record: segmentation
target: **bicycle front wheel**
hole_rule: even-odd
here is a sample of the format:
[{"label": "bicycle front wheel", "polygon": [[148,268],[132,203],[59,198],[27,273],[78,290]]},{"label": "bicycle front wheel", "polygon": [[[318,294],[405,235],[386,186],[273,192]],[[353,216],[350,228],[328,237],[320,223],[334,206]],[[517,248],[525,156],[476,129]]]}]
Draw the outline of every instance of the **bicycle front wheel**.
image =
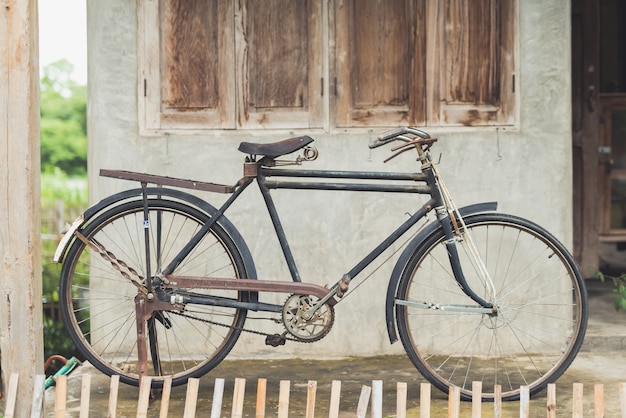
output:
[{"label": "bicycle front wheel", "polygon": [[[138,364],[138,323],[135,302],[138,295],[146,294],[147,281],[151,280],[160,291],[198,296],[210,295],[215,299],[243,300],[248,294],[234,291],[176,288],[174,283],[158,282],[158,274],[209,219],[206,213],[177,201],[151,198],[148,202],[149,248],[151,277],[147,277],[144,212],[143,201],[126,202],[103,212],[80,230],[69,250],[62,268],[60,284],[60,302],[63,319],[75,344],[93,365],[108,375],[118,374],[123,382],[138,386],[140,379]],[[147,357],[151,363],[147,375],[153,376],[153,387],[162,386],[164,376],[171,377],[173,385],[183,384],[191,377],[202,376],[217,365],[231,350],[238,338],[246,317],[246,310],[216,306],[187,304],[183,309],[155,310],[145,322]],[[239,278],[248,277],[241,253],[228,232],[218,224],[214,224],[201,241],[177,268],[176,274],[202,277]]]},{"label": "bicycle front wheel", "polygon": [[446,392],[451,385],[460,388],[462,400],[472,399],[472,381],[482,382],[484,400],[493,400],[495,384],[500,386],[503,400],[519,400],[521,386],[528,386],[532,395],[557,379],[570,365],[580,348],[585,334],[588,311],[586,290],[581,274],[567,250],[546,230],[524,219],[504,214],[482,214],[468,217],[465,222],[488,274],[489,280],[478,271],[477,264],[467,250],[467,239],[456,243],[463,271],[470,286],[477,294],[494,304],[496,311],[491,313],[471,312],[469,306],[477,306],[460,288],[450,267],[446,240],[441,228],[431,234],[410,258],[401,276],[396,297],[396,315],[399,334],[409,358],[416,367],[433,385]]}]

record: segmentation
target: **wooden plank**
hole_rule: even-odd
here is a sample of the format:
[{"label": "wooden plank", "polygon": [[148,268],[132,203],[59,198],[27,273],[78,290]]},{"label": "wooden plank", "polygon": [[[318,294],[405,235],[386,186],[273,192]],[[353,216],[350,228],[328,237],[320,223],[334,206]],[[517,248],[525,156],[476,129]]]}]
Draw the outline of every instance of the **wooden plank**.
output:
[{"label": "wooden plank", "polygon": [[372,418],[382,418],[383,396],[383,382],[380,380],[373,380],[372,383],[371,409],[371,414]]},{"label": "wooden plank", "polygon": [[171,395],[172,379],[169,377],[164,379],[163,388],[161,396],[161,404],[159,418],[167,418],[168,416],[170,399]]},{"label": "wooden plank", "polygon": [[225,381],[223,378],[216,378],[215,380],[213,398],[212,406],[211,411],[211,418],[221,418],[221,413],[223,398],[224,389]]},{"label": "wooden plank", "polygon": [[529,386],[520,386],[520,418],[530,418],[530,401]]},{"label": "wooden plank", "polygon": [[594,418],[604,418],[605,401],[604,390],[604,384],[594,384]]},{"label": "wooden plank", "polygon": [[572,418],[583,418],[583,384],[579,383],[573,383],[573,393]]},{"label": "wooden plank", "polygon": [[547,412],[547,418],[556,418],[556,385],[553,383],[547,385],[547,406],[546,404]]},{"label": "wooden plank", "polygon": [[148,418],[148,409],[150,401],[150,395],[151,391],[152,379],[150,376],[144,376],[141,380],[137,409],[137,418]]},{"label": "wooden plank", "polygon": [[198,397],[199,379],[197,378],[189,378],[187,383],[187,387],[186,398],[183,416],[185,418],[195,418],[196,414],[197,402]]},{"label": "wooden plank", "polygon": [[403,382],[398,382],[396,392],[396,418],[406,418],[407,400],[407,391],[408,393],[407,383]]},{"label": "wooden plank", "polygon": [[87,373],[82,375],[81,386],[81,390],[80,409],[79,418],[88,418],[89,416],[90,397],[91,381],[91,374]]},{"label": "wooden plank", "polygon": [[474,381],[472,384],[472,418],[481,418],[482,386],[482,382],[478,381]]},{"label": "wooden plank", "polygon": [[259,378],[257,384],[256,412],[256,418],[265,418],[266,400],[266,396],[267,380],[264,378]]},{"label": "wooden plank", "polygon": [[314,418],[315,412],[316,395],[317,387],[317,381],[309,381],[307,387],[307,399],[305,417],[308,418]]},{"label": "wooden plank", "polygon": [[233,397],[232,415],[230,416],[233,418],[241,418],[243,415],[243,406],[244,400],[246,379],[241,378],[237,378],[235,381]]},{"label": "wooden plank", "polygon": [[0,205],[0,246],[2,253],[2,264],[0,276],[0,327],[2,334],[0,345],[2,374],[6,380],[15,372],[20,376],[16,390],[17,396],[12,412],[18,417],[28,416],[31,411],[35,376],[42,373],[44,365],[42,327],[43,320],[42,297],[40,166],[40,131],[38,34],[38,2],[30,0],[3,0],[0,15],[0,134]]},{"label": "wooden plank", "polygon": [[119,386],[120,376],[118,375],[112,375],[110,383],[109,399],[108,406],[108,418],[116,418]]},{"label": "wooden plank", "polygon": [[42,374],[37,374],[34,379],[33,396],[30,417],[43,417],[43,412],[45,393],[45,381],[46,377]]},{"label": "wooden plank", "polygon": [[448,399],[448,418],[460,418],[460,389],[456,386],[450,386],[449,390]]},{"label": "wooden plank", "polygon": [[19,374],[15,372],[10,374],[9,384],[6,397],[5,411],[4,418],[12,418],[15,416],[15,412],[17,400],[18,387],[19,381]]},{"label": "wooden plank", "polygon": [[371,387],[363,385],[362,388],[357,407],[357,418],[365,418],[367,413],[371,392]]},{"label": "wooden plank", "polygon": [[55,418],[64,418],[66,411],[67,389],[67,375],[61,375],[57,377],[55,388],[56,388],[55,407]]},{"label": "wooden plank", "polygon": [[618,387],[619,387],[620,404],[621,408],[621,416],[622,418],[626,418],[626,383],[620,383]]},{"label": "wooden plank", "polygon": [[290,386],[290,381],[282,380],[280,382],[279,396],[278,405],[278,418],[287,418],[289,413],[289,408]]},{"label": "wooden plank", "polygon": [[501,418],[502,416],[502,390],[501,385],[494,385],[494,418]]},{"label": "wooden plank", "polygon": [[431,389],[431,384],[427,383],[420,383],[420,418],[430,418],[430,411]]},{"label": "wooden plank", "polygon": [[337,380],[333,380],[331,384],[331,393],[329,411],[329,418],[338,418],[339,416],[340,405],[341,385],[341,381]]}]

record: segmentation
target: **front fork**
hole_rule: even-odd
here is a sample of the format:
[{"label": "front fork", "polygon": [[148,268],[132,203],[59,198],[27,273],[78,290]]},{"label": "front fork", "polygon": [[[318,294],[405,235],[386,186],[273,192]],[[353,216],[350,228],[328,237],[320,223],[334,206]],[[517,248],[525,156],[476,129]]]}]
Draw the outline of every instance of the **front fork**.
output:
[{"label": "front fork", "polygon": [[[457,228],[452,228],[455,221],[444,207],[435,208],[436,213],[444,232],[446,238],[445,243],[451,267],[455,278],[464,293],[473,300],[485,308],[495,308],[493,304],[480,296],[472,290],[468,283],[462,268],[459,256],[457,243],[461,240],[472,239],[464,235],[468,233],[466,230],[461,231]],[[478,258],[474,261],[477,265],[482,266],[483,262],[477,253],[471,252],[470,257]],[[489,285],[493,287],[490,277],[481,278],[490,282]],[[487,269],[482,268],[481,274]],[[474,245],[470,241],[467,245]]]}]

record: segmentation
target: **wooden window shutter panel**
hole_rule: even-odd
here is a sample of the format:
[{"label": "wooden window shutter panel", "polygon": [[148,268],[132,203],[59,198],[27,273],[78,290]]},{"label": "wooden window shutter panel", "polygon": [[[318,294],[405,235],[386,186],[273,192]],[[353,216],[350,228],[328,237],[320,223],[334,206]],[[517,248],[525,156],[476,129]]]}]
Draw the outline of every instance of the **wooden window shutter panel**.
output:
[{"label": "wooden window shutter panel", "polygon": [[323,126],[323,109],[321,85],[322,69],[321,2],[317,0],[249,0],[238,2],[236,29],[238,102],[237,125],[243,128],[311,128]]},{"label": "wooden window shutter panel", "polygon": [[461,125],[472,126],[509,125],[514,123],[514,91],[513,93],[515,16],[514,9],[515,1],[489,0],[442,0],[429,3],[428,12],[429,31],[428,46],[428,85],[427,102],[429,106],[428,125]]},{"label": "wooden window shutter panel", "polygon": [[206,1],[202,0],[171,0],[145,1],[141,2],[143,21],[143,71],[145,82],[145,128],[152,129],[231,129],[235,127],[235,85],[233,57],[234,52],[233,9],[231,0]]},{"label": "wooden window shutter panel", "polygon": [[336,121],[338,127],[367,126],[422,125],[425,117],[424,104],[424,11],[423,0],[397,0],[381,2],[376,0],[337,0],[335,13],[336,19],[336,72],[337,76]]}]

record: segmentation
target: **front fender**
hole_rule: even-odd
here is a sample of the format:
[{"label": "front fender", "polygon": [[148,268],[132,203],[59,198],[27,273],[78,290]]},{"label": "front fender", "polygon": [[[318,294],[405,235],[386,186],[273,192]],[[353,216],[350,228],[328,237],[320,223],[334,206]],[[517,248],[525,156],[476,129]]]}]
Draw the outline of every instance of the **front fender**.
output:
[{"label": "front fender", "polygon": [[[413,254],[426,238],[442,227],[437,221],[433,221],[425,227],[409,242],[396,263],[392,272],[388,285],[385,310],[387,331],[391,343],[395,343],[398,339],[397,334],[395,316],[395,297],[401,276],[410,258]],[[497,202],[485,202],[471,205],[460,208],[459,211],[462,217],[478,213],[491,212],[497,210]]]},{"label": "front fender", "polygon": [[[56,250],[53,261],[61,264],[68,249],[75,237],[74,235],[77,230],[82,229],[95,216],[104,210],[123,201],[142,198],[143,189],[139,188],[124,191],[110,196],[102,200],[89,208],[74,221],[62,238]],[[205,212],[210,216],[214,216],[217,211],[216,208],[204,200],[188,193],[179,190],[164,188],[147,188],[147,192],[148,196],[157,196],[180,200]],[[240,234],[234,226],[224,215],[217,222],[231,237],[241,252],[248,277],[248,279],[257,279],[255,266],[251,254],[247,245]]]}]

